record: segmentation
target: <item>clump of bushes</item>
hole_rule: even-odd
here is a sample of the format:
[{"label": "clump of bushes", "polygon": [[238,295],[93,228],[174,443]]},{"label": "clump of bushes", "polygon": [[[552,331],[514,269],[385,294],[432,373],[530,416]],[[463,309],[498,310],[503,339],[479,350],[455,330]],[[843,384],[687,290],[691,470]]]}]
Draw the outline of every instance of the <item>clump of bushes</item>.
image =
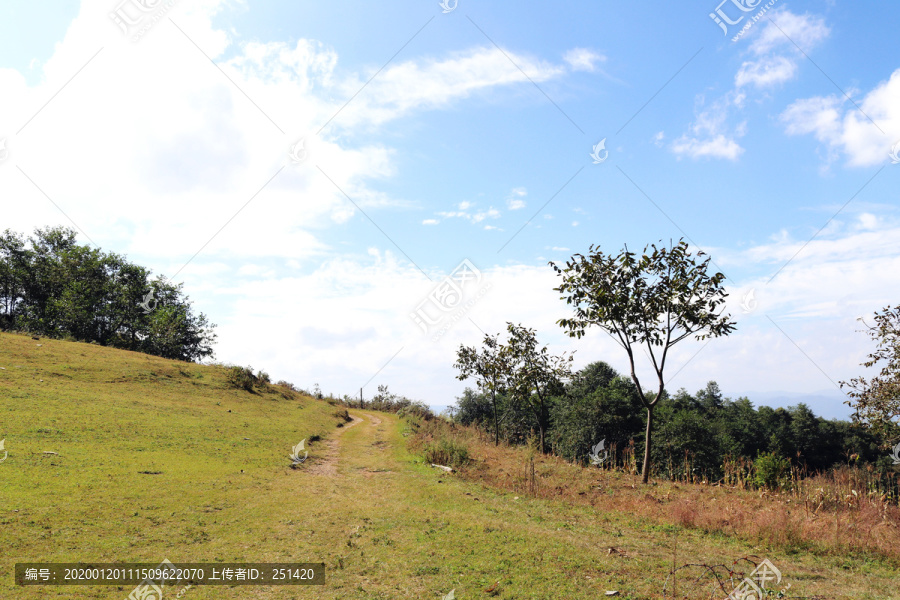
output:
[{"label": "clump of bushes", "polygon": [[754,462],[755,472],[755,482],[757,486],[773,490],[786,486],[790,478],[790,463],[788,459],[780,456],[773,452],[759,455]]},{"label": "clump of bushes", "polygon": [[259,379],[253,373],[252,367],[231,366],[227,370],[227,375],[229,383],[234,387],[252,392],[255,385]]},{"label": "clump of bushes", "polygon": [[333,416],[343,421],[338,425],[343,427],[343,424],[352,420],[346,408],[340,408],[334,412]]},{"label": "clump of bushes", "polygon": [[251,366],[244,367],[235,365],[227,366],[225,366],[228,381],[230,385],[236,388],[245,390],[249,392],[253,392],[255,387],[260,387],[264,389],[268,389],[270,385],[271,381],[269,374],[261,370],[255,375]]},{"label": "clump of bushes", "polygon": [[445,438],[426,443],[423,448],[426,462],[446,466],[457,468],[465,466],[470,460],[468,448],[464,443],[456,440]]}]

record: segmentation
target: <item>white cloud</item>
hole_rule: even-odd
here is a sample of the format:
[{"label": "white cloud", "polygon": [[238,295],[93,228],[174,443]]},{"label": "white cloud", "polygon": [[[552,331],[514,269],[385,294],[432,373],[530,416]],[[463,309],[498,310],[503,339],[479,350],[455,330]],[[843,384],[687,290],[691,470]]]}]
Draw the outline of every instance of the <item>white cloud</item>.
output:
[{"label": "white cloud", "polygon": [[759,35],[751,43],[751,51],[758,55],[766,54],[777,48],[784,47],[789,47],[793,50],[798,46],[807,52],[830,35],[830,29],[826,26],[824,18],[808,14],[798,15],[786,10],[782,10],[771,17],[774,24],[768,22]]},{"label": "white cloud", "polygon": [[424,225],[435,225],[439,223],[439,221],[435,219],[426,219],[422,221],[423,226]]},{"label": "white cloud", "polygon": [[[366,91],[349,104],[336,120],[340,126],[353,126],[359,124],[380,124],[415,109],[432,109],[446,107],[477,92],[517,83],[540,82],[559,77],[566,73],[566,67],[490,46],[470,49],[453,54],[450,58],[410,60],[389,66],[365,87]],[[352,97],[376,71],[377,67],[372,66],[372,72],[340,84],[342,97]]]},{"label": "white cloud", "polygon": [[500,212],[492,207],[491,206],[488,210],[476,213],[472,216],[472,220],[474,223],[478,223],[488,218],[496,219],[500,217]]},{"label": "white cloud", "polygon": [[900,69],[894,71],[888,80],[879,83],[857,103],[859,109],[844,98],[836,95],[798,100],[789,106],[780,116],[788,134],[795,135],[811,134],[829,150],[829,156],[832,160],[839,154],[844,154],[849,166],[864,167],[885,163],[893,145],[900,141]]},{"label": "white cloud", "polygon": [[[742,125],[735,126],[730,132],[726,124],[735,94],[732,92],[715,101],[712,105],[700,111],[691,125],[688,132],[672,142],[670,148],[676,155],[694,158],[723,158],[735,161],[745,150],[734,139],[743,135],[746,128]],[[702,96],[698,101],[703,102]]]},{"label": "white cloud", "polygon": [[527,194],[526,188],[522,187],[518,187],[511,190],[510,195],[506,202],[508,210],[517,210],[525,207],[526,203],[523,199]]},{"label": "white cloud", "polygon": [[769,58],[744,62],[741,66],[735,78],[735,84],[738,88],[750,84],[760,87],[767,87],[790,80],[794,77],[797,69],[796,62],[783,56],[777,56]]},{"label": "white cloud", "polygon": [[[670,148],[676,155],[694,158],[717,158],[735,161],[745,152],[737,140],[745,135],[747,130],[747,121],[743,120],[736,125],[730,125],[736,112],[744,108],[747,97],[747,88],[766,89],[793,79],[798,72],[798,62],[803,56],[791,40],[807,51],[828,37],[830,31],[822,18],[807,14],[797,15],[785,9],[772,16],[753,41],[749,49],[757,58],[742,63],[735,76],[734,88],[716,100],[707,108],[698,113],[688,131],[670,144]],[[785,50],[789,55],[774,54],[775,49]],[[698,102],[703,105],[704,99],[700,95]]]},{"label": "white cloud", "polygon": [[703,157],[712,158],[725,158],[731,160],[736,160],[745,150],[732,139],[720,134],[715,137],[702,140],[695,138],[684,136],[673,142],[672,148],[675,153],[681,155],[686,155],[692,158],[699,158]]},{"label": "white cloud", "polygon": [[572,69],[576,71],[586,71],[593,72],[596,68],[596,63],[601,63],[606,61],[608,57],[585,48],[573,48],[565,53],[564,58],[565,62],[569,64]]}]

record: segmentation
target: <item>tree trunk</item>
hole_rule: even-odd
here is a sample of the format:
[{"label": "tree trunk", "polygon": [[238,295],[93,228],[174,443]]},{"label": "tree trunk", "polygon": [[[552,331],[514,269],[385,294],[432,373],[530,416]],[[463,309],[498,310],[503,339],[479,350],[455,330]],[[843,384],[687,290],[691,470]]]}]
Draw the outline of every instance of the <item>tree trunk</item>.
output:
[{"label": "tree trunk", "polygon": [[499,446],[499,424],[496,403],[495,393],[492,391],[492,403],[493,415],[495,427],[495,446]]},{"label": "tree trunk", "polygon": [[647,407],[647,422],[645,440],[645,450],[642,471],[642,483],[648,483],[650,464],[651,437],[652,421],[653,412],[652,411],[652,407]]}]

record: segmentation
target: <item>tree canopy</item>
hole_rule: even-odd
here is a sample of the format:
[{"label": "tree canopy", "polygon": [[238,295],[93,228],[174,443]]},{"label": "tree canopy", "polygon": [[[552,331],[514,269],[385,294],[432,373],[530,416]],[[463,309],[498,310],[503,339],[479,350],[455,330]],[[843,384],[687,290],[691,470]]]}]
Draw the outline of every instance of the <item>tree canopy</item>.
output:
[{"label": "tree canopy", "polygon": [[0,329],[25,331],[49,337],[72,339],[152,354],[172,359],[192,361],[213,355],[214,327],[203,313],[195,313],[180,284],[175,285],[160,275],[152,279],[150,269],[129,262],[124,256],[77,244],[75,231],[69,228],[50,227],[36,230],[30,238],[7,229],[0,237]]},{"label": "tree canopy", "polygon": [[[663,396],[665,389],[664,371],[670,347],[691,336],[699,340],[726,335],[736,329],[728,316],[719,311],[727,296],[722,285],[725,277],[722,273],[709,274],[710,259],[701,250],[692,255],[683,239],[669,247],[646,246],[641,257],[626,248],[617,255],[603,253],[598,247],[590,246],[588,255],[575,254],[564,268],[550,263],[563,282],[556,289],[574,310],[574,317],[561,319],[557,323],[572,337],[581,338],[588,327],[597,326],[609,333],[626,351],[639,398],[647,411],[647,426],[642,481],[648,482],[651,451],[651,436],[654,406]],[[650,397],[644,392],[635,367],[635,351],[643,346],[648,352],[658,384],[656,394]]]},{"label": "tree canopy", "polygon": [[875,314],[874,324],[868,325],[861,319],[866,327],[865,332],[876,344],[876,350],[869,354],[863,365],[868,368],[881,365],[880,373],[870,379],[863,377],[853,378],[848,382],[841,381],[841,387],[848,387],[851,399],[848,403],[856,409],[858,419],[882,433],[897,434],[900,430],[900,371],[900,304],[896,307],[886,307]]}]

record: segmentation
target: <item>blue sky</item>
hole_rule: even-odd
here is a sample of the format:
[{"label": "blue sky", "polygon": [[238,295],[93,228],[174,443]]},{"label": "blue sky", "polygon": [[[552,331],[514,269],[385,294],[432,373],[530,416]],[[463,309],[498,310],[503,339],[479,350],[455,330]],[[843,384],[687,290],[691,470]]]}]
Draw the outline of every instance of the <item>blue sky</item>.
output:
[{"label": "blue sky", "polygon": [[[728,396],[749,395],[757,404],[798,397],[826,416],[848,414],[835,383],[856,376],[869,346],[857,320],[900,298],[897,206],[900,169],[889,156],[900,139],[900,73],[894,32],[872,24],[898,22],[900,7],[840,3],[731,1],[665,9],[631,2],[478,3],[398,2],[161,2],[143,13],[137,1],[60,2],[51,16],[25,4],[0,7],[0,191],[4,226],[27,232],[40,225],[75,225],[84,240],[123,254],[177,280],[219,327],[218,359],[257,367],[306,387],[371,396],[378,384],[437,406],[449,405],[463,388],[452,368],[455,348],[504,329],[506,320],[533,326],[554,352],[575,351],[577,366],[603,359],[624,370],[626,357],[601,331],[570,341],[554,323],[568,314],[547,261],[562,261],[596,243],[609,252],[682,237],[708,253],[727,276],[737,333],[708,345],[685,342],[672,357],[669,387],[695,390],[715,378]],[[478,271],[479,281],[462,289],[466,314],[447,313],[445,334],[424,336],[410,316],[464,259]],[[717,9],[735,23],[726,35],[709,15]],[[590,152],[603,139],[603,161],[595,164]],[[757,14],[761,17],[736,42],[731,39]],[[131,22],[123,33],[110,14]]]}]

